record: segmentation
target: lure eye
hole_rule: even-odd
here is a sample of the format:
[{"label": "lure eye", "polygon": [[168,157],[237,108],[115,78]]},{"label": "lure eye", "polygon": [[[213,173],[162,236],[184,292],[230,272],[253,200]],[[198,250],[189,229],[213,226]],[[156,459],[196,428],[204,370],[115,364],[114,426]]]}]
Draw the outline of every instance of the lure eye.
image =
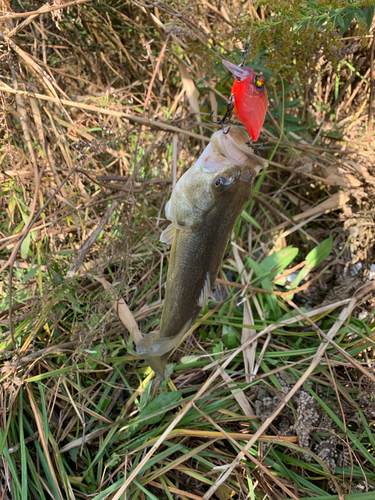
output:
[{"label": "lure eye", "polygon": [[225,184],[225,178],[221,177],[220,177],[216,179],[214,186],[215,190],[218,191],[222,189]]},{"label": "lure eye", "polygon": [[262,90],[264,88],[266,81],[264,76],[262,75],[256,75],[255,81],[255,85],[258,90]]}]

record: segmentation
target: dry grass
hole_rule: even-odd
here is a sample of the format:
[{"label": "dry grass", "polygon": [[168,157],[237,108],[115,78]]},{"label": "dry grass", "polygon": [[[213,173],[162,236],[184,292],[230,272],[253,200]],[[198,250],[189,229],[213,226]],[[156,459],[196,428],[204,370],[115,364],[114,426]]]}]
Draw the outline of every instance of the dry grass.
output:
[{"label": "dry grass", "polygon": [[[172,2],[56,1],[46,5],[0,1],[1,120],[0,125],[0,409],[0,499],[201,499],[333,499],[368,500],[374,498],[375,468],[374,280],[370,265],[374,262],[375,190],[373,95],[374,25],[367,2],[359,3],[350,23],[349,2],[271,2],[268,6],[232,1],[177,4]],[[170,249],[157,241],[165,225],[164,208],[176,179],[197,159],[215,127],[208,118],[223,115],[232,80],[220,63],[220,55],[240,61],[240,49],[250,30],[252,66],[267,75],[270,103],[259,152],[270,164],[258,179],[253,198],[238,221],[210,304],[193,327],[192,334],[170,358],[168,381],[162,383],[136,355],[135,346],[141,335],[158,329]]]}]

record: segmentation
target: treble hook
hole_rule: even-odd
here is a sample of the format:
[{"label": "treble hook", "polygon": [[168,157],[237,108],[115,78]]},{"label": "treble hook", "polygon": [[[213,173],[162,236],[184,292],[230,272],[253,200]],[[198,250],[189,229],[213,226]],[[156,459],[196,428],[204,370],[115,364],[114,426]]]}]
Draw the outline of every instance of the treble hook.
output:
[{"label": "treble hook", "polygon": [[258,144],[254,143],[252,139],[250,138],[246,143],[249,147],[253,148],[253,149],[257,154],[259,157],[260,159],[261,157],[259,151],[261,149],[266,145],[266,142],[262,141]]},{"label": "treble hook", "polygon": [[242,55],[241,62],[239,65],[239,67],[243,67],[245,63],[245,61],[249,51],[251,37],[251,33],[250,32],[242,50]]},{"label": "treble hook", "polygon": [[230,127],[229,127],[225,132],[224,127],[230,120],[232,118],[234,106],[234,95],[232,94],[230,98],[230,102],[227,105],[227,109],[225,113],[225,114],[221,120],[216,121],[212,119],[213,111],[210,115],[211,122],[217,124],[221,124],[221,127],[224,134],[228,134]]}]

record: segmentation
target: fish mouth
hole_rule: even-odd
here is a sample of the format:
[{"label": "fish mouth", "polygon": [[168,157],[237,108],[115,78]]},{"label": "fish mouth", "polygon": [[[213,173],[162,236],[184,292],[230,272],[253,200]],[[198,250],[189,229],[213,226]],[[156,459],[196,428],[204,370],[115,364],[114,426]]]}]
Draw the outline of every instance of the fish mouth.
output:
[{"label": "fish mouth", "polygon": [[253,170],[257,173],[266,166],[266,162],[256,155],[254,154],[253,149],[247,145],[248,139],[248,135],[241,127],[231,126],[224,134],[222,130],[214,133],[212,137],[211,142],[213,149],[222,157],[227,161],[231,161],[236,165],[240,166],[250,162]]}]

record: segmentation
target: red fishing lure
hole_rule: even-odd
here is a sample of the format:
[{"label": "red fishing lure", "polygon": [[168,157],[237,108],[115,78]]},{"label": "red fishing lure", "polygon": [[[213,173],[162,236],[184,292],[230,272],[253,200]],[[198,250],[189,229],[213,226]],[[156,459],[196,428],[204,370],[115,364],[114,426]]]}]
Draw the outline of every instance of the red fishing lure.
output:
[{"label": "red fishing lure", "polygon": [[232,90],[232,94],[234,101],[234,112],[237,117],[245,126],[253,141],[257,140],[264,122],[268,102],[267,91],[265,85],[266,81],[264,76],[255,73],[251,68],[239,67],[226,60],[222,60],[223,64],[227,67],[236,78],[233,84]]}]

